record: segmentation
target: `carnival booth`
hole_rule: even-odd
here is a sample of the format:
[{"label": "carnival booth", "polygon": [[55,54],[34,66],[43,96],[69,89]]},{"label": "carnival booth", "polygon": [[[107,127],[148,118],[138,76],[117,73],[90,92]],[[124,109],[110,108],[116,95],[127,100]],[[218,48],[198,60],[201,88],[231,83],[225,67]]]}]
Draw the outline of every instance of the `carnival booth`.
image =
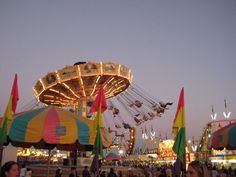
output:
[{"label": "carnival booth", "polygon": [[223,166],[227,168],[228,167],[230,166],[236,168],[236,119],[225,118],[225,119],[218,120],[214,120],[208,123],[207,124],[203,131],[202,137],[199,144],[198,149],[198,159],[208,161],[219,168],[223,167]]},{"label": "carnival booth", "polygon": [[[172,149],[172,148],[174,144],[174,140],[168,139],[170,140],[163,140],[163,141],[159,143],[159,146],[157,154],[158,155],[157,158],[157,162],[164,163],[172,163],[172,165],[175,161],[177,157],[173,150]],[[186,163],[188,163],[196,158],[195,157],[194,153],[191,153],[187,147],[186,146]]]},{"label": "carnival booth", "polygon": [[234,122],[229,122],[229,124],[219,129],[212,134],[211,140],[212,154],[214,156],[209,157],[209,160],[211,160],[211,162],[217,164],[217,163],[226,166],[230,166],[234,168],[236,168],[236,121]]}]

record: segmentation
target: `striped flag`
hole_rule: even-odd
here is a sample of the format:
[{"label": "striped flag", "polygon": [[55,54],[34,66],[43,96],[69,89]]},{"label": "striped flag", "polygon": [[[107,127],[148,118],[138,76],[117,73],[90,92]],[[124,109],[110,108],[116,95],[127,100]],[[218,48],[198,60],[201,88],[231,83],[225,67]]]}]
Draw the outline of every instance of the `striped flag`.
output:
[{"label": "striped flag", "polygon": [[96,136],[95,141],[93,147],[93,152],[91,153],[95,154],[93,160],[92,165],[91,163],[90,171],[94,172],[96,174],[99,170],[99,155],[103,158],[104,158],[103,149],[102,139],[101,132],[101,128],[104,128],[102,114],[106,109],[107,108],[105,95],[104,92],[103,87],[101,86],[98,94],[94,101],[92,106],[90,112],[98,112],[94,121],[92,133],[94,133],[96,129]]},{"label": "striped flag", "polygon": [[182,88],[179,98],[178,106],[177,109],[174,121],[173,122],[172,133],[176,136],[174,144],[172,148],[174,152],[175,152],[177,156],[180,160],[180,161],[184,163],[184,159],[186,142],[186,136],[185,123],[185,119],[184,102],[184,88]]},{"label": "striped flag", "polygon": [[103,128],[100,126],[103,126],[102,116],[101,111],[101,107],[100,107],[96,117],[95,120],[94,119],[97,128],[96,131],[97,129],[95,141],[93,147],[93,154],[97,153],[95,152],[98,151],[98,153],[103,159],[104,157],[103,150],[103,146],[102,141],[101,130],[99,129]]},{"label": "striped flag", "polygon": [[8,105],[7,106],[3,117],[2,120],[0,127],[0,145],[2,145],[7,142],[7,132],[8,126],[10,121],[12,121],[12,94],[9,99]]},{"label": "striped flag", "polygon": [[19,100],[18,87],[17,78],[17,74],[15,74],[14,82],[13,83],[11,93],[6,109],[0,125],[0,145],[2,145],[7,142],[7,131],[9,128],[9,122],[13,121],[12,120],[12,112],[16,113],[15,112],[17,105],[17,101]]}]

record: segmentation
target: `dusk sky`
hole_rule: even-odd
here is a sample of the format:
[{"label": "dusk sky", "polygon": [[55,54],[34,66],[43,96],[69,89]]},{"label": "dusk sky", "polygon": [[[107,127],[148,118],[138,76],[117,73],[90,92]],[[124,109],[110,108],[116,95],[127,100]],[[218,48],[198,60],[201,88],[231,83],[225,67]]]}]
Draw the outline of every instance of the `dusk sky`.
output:
[{"label": "dusk sky", "polygon": [[18,73],[19,99],[17,111],[23,111],[24,106],[30,103],[34,98],[33,87],[38,79],[44,76],[48,73],[80,61],[109,61],[125,65],[131,69],[134,76],[133,82],[141,87],[151,95],[159,100],[175,102],[162,118],[147,122],[145,126],[149,128],[152,124],[157,132],[167,133],[171,138],[171,129],[176,110],[181,87],[185,88],[186,133],[188,138],[199,137],[205,124],[210,121],[211,108],[214,104],[214,110],[218,115],[217,119],[223,119],[224,99],[227,99],[227,108],[231,113],[231,118],[236,118],[236,0],[230,0],[172,0],[129,0],[71,1],[54,0],[26,1],[14,1],[0,0],[0,7],[0,114],[3,115],[10,93],[15,73]]}]

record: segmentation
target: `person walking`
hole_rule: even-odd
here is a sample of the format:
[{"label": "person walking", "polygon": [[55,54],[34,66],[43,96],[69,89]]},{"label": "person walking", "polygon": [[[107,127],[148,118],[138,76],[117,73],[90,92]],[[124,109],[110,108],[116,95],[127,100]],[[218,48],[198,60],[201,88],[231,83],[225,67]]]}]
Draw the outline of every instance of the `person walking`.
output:
[{"label": "person walking", "polygon": [[218,176],[218,172],[215,166],[214,165],[211,171],[211,173],[212,177],[217,177]]},{"label": "person walking", "polygon": [[199,161],[195,160],[196,161],[193,161],[189,164],[186,177],[210,177],[209,171],[208,170],[205,164],[204,164]]},{"label": "person walking", "polygon": [[71,171],[69,175],[69,177],[78,177],[78,175],[75,167],[71,167]]},{"label": "person walking", "polygon": [[82,172],[82,177],[90,177],[90,172],[89,174],[88,166],[85,166]]},{"label": "person walking", "polygon": [[55,177],[62,177],[62,170],[59,166],[56,171],[56,173]]},{"label": "person walking", "polygon": [[110,168],[110,172],[109,172],[107,177],[118,177],[116,173],[115,172],[114,168]]}]

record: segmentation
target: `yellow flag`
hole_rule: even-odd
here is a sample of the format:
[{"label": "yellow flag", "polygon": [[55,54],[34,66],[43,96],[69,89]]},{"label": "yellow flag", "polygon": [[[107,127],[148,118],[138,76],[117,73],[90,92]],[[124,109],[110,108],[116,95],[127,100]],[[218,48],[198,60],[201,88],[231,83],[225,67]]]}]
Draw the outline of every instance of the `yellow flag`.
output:
[{"label": "yellow flag", "polygon": [[97,128],[98,125],[99,127],[100,128],[104,128],[102,114],[101,110],[101,106],[100,106],[96,116],[94,120],[92,130],[93,128],[93,132],[96,132]]},{"label": "yellow flag", "polygon": [[12,97],[11,95],[8,103],[8,104],[6,108],[5,113],[0,126],[0,144],[2,145],[7,142],[7,133],[10,128],[10,124],[12,120]]},{"label": "yellow flag", "polygon": [[9,99],[8,105],[7,105],[4,116],[1,123],[0,127],[3,127],[4,120],[7,119],[7,122],[11,122],[13,118],[12,117],[12,94]]}]

